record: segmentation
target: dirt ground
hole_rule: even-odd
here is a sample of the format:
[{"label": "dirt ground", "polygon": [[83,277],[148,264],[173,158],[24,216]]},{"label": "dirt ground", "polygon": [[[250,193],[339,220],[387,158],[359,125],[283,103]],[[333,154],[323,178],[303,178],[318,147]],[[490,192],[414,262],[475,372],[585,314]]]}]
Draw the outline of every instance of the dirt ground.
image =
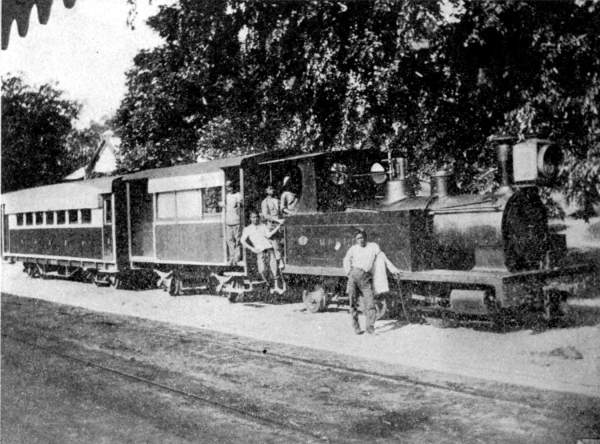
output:
[{"label": "dirt ground", "polygon": [[561,444],[600,434],[599,398],[488,383],[486,391],[474,378],[464,378],[464,384],[433,384],[416,381],[405,372],[388,368],[382,363],[334,353],[251,339],[203,329],[185,327],[143,319],[90,311],[82,308],[2,294],[2,442],[345,442],[485,443],[489,442]]},{"label": "dirt ground", "polygon": [[133,316],[185,326],[200,328],[325,351],[330,351],[389,364],[545,389],[600,396],[600,293],[595,291],[587,292],[585,299],[574,299],[569,301],[576,314],[577,322],[570,327],[549,329],[541,331],[521,330],[499,333],[468,328],[438,328],[430,325],[410,324],[394,320],[379,320],[376,325],[376,336],[353,335],[347,311],[334,309],[324,313],[315,314],[307,313],[301,304],[270,305],[261,303],[232,304],[222,297],[206,295],[191,295],[174,298],[161,290],[132,291],[98,287],[88,284],[59,280],[31,279],[23,274],[21,265],[2,263],[2,292],[82,307],[92,310]]}]

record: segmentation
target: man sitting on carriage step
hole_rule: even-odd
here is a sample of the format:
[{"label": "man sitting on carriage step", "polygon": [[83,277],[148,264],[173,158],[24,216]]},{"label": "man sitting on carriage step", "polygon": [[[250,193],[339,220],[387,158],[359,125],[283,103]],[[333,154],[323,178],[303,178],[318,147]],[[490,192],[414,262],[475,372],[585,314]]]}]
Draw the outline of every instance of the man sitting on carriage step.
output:
[{"label": "man sitting on carriage step", "polygon": [[[242,232],[241,239],[241,244],[246,248],[256,254],[258,271],[262,278],[268,283],[272,290],[281,293],[284,291],[278,287],[278,281],[279,273],[277,261],[271,238],[280,229],[280,224],[275,224],[274,228],[270,229],[265,225],[260,223],[259,217],[257,212],[253,211],[250,215],[251,224],[245,227]],[[266,270],[267,264],[270,270],[270,280]]]},{"label": "man sitting on carriage step", "polygon": [[348,278],[346,290],[349,298],[352,323],[356,335],[362,333],[358,319],[358,298],[357,289],[362,294],[366,323],[365,329],[367,333],[373,334],[376,317],[376,311],[374,295],[373,276],[378,269],[384,272],[382,280],[381,273],[377,272],[378,277],[383,281],[381,285],[385,288],[381,291],[374,290],[378,293],[389,291],[385,269],[389,269],[391,273],[396,274],[401,272],[384,254],[376,242],[367,242],[367,233],[359,228],[354,236],[355,244],[349,248],[343,260],[343,267]]}]

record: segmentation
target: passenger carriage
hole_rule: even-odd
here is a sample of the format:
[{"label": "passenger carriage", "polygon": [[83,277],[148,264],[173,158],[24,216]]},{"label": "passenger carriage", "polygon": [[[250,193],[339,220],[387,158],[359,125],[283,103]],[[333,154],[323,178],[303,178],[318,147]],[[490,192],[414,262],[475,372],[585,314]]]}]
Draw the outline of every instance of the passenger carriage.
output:
[{"label": "passenger carriage", "polygon": [[22,262],[25,270],[31,277],[63,276],[72,277],[76,276],[94,280],[98,283],[117,284],[117,272],[122,263],[123,251],[118,248],[119,243],[123,243],[122,234],[117,225],[124,222],[123,213],[119,211],[125,203],[117,201],[114,191],[118,178],[109,177],[82,181],[68,182],[16,191],[2,195],[3,255],[5,259]]}]

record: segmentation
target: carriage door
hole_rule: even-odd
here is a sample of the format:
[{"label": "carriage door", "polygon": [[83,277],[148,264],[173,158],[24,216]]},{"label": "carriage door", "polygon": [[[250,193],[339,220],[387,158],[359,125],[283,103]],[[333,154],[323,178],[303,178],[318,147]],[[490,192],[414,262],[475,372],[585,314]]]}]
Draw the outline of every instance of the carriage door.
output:
[{"label": "carriage door", "polygon": [[112,194],[102,196],[103,206],[103,211],[102,215],[103,219],[102,250],[103,261],[114,261],[114,235],[113,231],[114,221],[114,204]]},{"label": "carriage door", "polygon": [[0,207],[0,229],[2,233],[0,250],[2,256],[9,251],[9,236],[8,215],[5,214],[5,206],[3,203]]}]

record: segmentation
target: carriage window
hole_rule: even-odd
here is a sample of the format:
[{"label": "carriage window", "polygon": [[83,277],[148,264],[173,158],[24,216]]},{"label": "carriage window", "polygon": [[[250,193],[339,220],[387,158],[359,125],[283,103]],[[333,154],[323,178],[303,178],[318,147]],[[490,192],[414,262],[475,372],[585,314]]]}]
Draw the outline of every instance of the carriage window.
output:
[{"label": "carriage window", "polygon": [[46,214],[46,224],[49,225],[55,224],[54,223],[54,212],[52,211],[47,211]]},{"label": "carriage window", "polygon": [[198,219],[202,217],[201,208],[201,194],[199,190],[192,190],[188,191],[178,191],[176,194],[176,211],[178,219]]},{"label": "carriage window", "polygon": [[157,219],[175,219],[175,193],[159,193],[157,196]]},{"label": "carriage window", "polygon": [[110,198],[111,197],[108,197],[104,198],[104,225],[108,225],[112,224],[112,202]]},{"label": "carriage window", "polygon": [[17,225],[20,226],[22,226],[24,221],[24,217],[23,213],[18,213],[16,216]]},{"label": "carriage window", "polygon": [[212,187],[210,188],[206,188],[202,190],[202,194],[203,212],[204,216],[215,216],[222,212],[222,207],[219,205],[222,199],[222,195],[221,187]]},{"label": "carriage window", "polygon": [[74,224],[78,222],[78,210],[69,210],[68,213],[68,219],[70,224]]},{"label": "carriage window", "polygon": [[35,224],[38,225],[42,225],[44,222],[43,212],[36,212],[35,215]]},{"label": "carriage window", "polygon": [[26,225],[33,225],[33,213],[26,213],[25,220]]},{"label": "carriage window", "polygon": [[82,209],[81,212],[81,223],[86,224],[92,223],[91,222],[91,209]]},{"label": "carriage window", "polygon": [[57,220],[57,224],[65,224],[66,218],[65,211],[63,210],[56,212]]}]

